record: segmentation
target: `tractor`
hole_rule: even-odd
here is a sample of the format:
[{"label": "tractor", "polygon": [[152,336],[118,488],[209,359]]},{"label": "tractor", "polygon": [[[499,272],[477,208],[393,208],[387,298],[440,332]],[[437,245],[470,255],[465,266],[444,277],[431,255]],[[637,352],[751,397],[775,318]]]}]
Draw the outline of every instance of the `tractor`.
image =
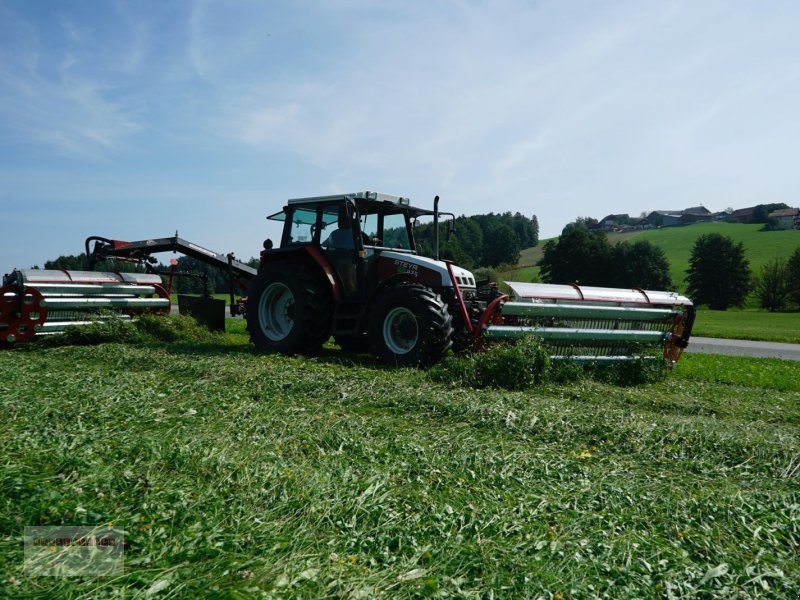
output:
[{"label": "tractor", "polygon": [[[414,232],[418,219],[432,216],[434,236],[438,237],[438,196],[433,211],[412,206],[407,198],[372,192],[356,193],[289,200],[283,210],[267,218],[284,224],[279,249],[266,239],[258,273],[249,288],[246,315],[250,339],[258,349],[292,354],[313,352],[331,337],[345,350],[370,350],[384,363],[402,366],[427,366],[440,361],[456,341],[466,337],[467,321],[484,311],[488,301],[499,295],[495,287],[486,286],[479,294],[474,274],[449,262],[418,255]],[[448,232],[452,231],[453,215],[449,215]],[[438,256],[438,239],[434,239],[434,254]]]},{"label": "tractor", "polygon": [[[345,351],[369,351],[387,365],[428,367],[442,360],[449,351],[477,350],[493,339],[506,340],[535,334],[546,344],[553,359],[583,362],[618,362],[646,357],[659,358],[672,367],[688,344],[696,310],[689,299],[674,292],[515,282],[505,282],[510,293],[503,293],[494,281],[476,281],[473,273],[439,257],[440,218],[447,218],[446,236],[454,233],[455,215],[438,211],[439,197],[434,198],[433,210],[412,206],[408,198],[368,191],[288,200],[282,210],[266,218],[283,224],[279,248],[265,239],[257,269],[236,260],[232,253],[222,254],[176,236],[131,242],[92,236],[85,241],[89,271],[15,270],[4,277],[0,293],[0,345],[10,345],[112,317],[107,312],[100,317],[96,310],[115,311],[121,318],[134,318],[143,312],[170,312],[173,277],[193,274],[157,269],[154,254],[167,251],[179,252],[222,270],[229,277],[231,316],[244,313],[250,338],[257,350],[293,354],[314,353],[331,337]],[[208,297],[184,298],[187,311],[212,326],[224,329],[224,301]],[[416,223],[425,217],[433,220],[433,257],[421,256],[414,234]],[[91,266],[106,258],[143,264],[145,273],[92,272]],[[233,296],[236,288],[246,295],[237,303]]]}]

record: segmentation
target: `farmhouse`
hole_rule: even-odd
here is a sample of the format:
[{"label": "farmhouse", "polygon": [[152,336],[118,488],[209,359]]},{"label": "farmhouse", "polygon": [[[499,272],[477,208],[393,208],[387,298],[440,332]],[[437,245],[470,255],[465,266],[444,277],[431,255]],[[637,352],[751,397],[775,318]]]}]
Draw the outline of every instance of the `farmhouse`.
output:
[{"label": "farmhouse", "polygon": [[647,215],[646,220],[652,226],[661,226],[663,227],[688,224],[698,222],[714,220],[719,213],[713,213],[701,205],[701,206],[687,208],[682,210],[659,210],[653,211]]},{"label": "farmhouse", "polygon": [[753,219],[756,207],[748,207],[746,208],[736,209],[731,213],[731,217],[737,222],[742,223],[751,223]]},{"label": "farmhouse", "polygon": [[767,218],[776,220],[775,229],[792,229],[800,226],[800,209],[796,208],[790,208],[772,211]]}]

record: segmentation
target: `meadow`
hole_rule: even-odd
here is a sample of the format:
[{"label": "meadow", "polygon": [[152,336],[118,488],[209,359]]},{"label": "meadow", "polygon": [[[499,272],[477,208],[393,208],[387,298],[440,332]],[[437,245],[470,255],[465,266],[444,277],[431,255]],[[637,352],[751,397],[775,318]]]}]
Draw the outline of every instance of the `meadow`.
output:
[{"label": "meadow", "polygon": [[[0,353],[0,596],[59,597],[401,597],[511,598],[754,597],[793,598],[800,597],[800,429],[800,365],[784,361],[687,355],[669,375],[645,386],[613,386],[580,376],[565,384],[544,383],[526,391],[479,389],[434,380],[429,372],[380,368],[366,356],[346,355],[329,348],[313,359],[255,355],[236,321],[231,333],[161,342],[20,348]],[[125,574],[114,578],[26,578],[23,573],[21,529],[29,525],[110,523],[126,531]]]},{"label": "meadow", "polygon": [[771,312],[756,310],[742,310],[730,309],[726,311],[716,311],[705,309],[699,309],[692,335],[721,338],[728,338],[750,340],[761,340],[788,343],[800,343],[800,312]]},{"label": "meadow", "polygon": [[[608,233],[607,238],[612,245],[627,240],[646,240],[663,249],[670,264],[670,274],[679,291],[684,289],[684,280],[694,242],[701,234],[718,233],[730,237],[736,242],[742,242],[745,247],[745,254],[750,263],[750,267],[755,274],[772,258],[786,258],[800,246],[800,230],[762,231],[762,224],[738,224],[719,222],[712,222],[621,233]],[[514,271],[518,276],[538,276],[538,267],[534,267],[543,256],[543,245],[549,240],[542,240],[537,246],[523,250],[520,257],[518,270]]]}]

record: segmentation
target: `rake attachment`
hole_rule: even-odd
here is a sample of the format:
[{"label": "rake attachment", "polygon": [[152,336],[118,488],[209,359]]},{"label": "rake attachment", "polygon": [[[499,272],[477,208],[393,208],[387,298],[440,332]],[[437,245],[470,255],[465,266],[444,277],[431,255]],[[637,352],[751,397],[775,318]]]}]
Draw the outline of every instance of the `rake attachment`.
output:
[{"label": "rake attachment", "polygon": [[29,340],[34,337],[59,333],[69,326],[81,326],[112,318],[128,319],[145,312],[170,312],[170,298],[163,286],[160,276],[154,274],[53,270],[16,270],[3,278],[3,285],[0,289],[0,343],[17,343]]},{"label": "rake attachment", "polygon": [[506,282],[512,292],[512,298],[498,304],[499,313],[494,315],[483,333],[491,338],[516,338],[532,334],[538,336],[550,348],[553,360],[570,360],[578,362],[617,362],[661,355],[669,367],[674,366],[687,346],[695,316],[695,308],[688,298],[671,292],[561,285]]}]

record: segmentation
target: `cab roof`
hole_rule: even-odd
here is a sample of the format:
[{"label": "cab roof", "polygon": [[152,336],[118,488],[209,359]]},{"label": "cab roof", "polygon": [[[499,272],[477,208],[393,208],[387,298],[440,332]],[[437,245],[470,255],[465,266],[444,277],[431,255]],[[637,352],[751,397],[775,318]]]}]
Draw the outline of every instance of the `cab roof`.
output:
[{"label": "cab roof", "polygon": [[[358,205],[362,207],[374,204],[376,207],[390,205],[395,208],[408,213],[411,218],[434,214],[433,210],[411,206],[409,198],[376,192],[365,191],[365,192],[346,193],[322,196],[288,199],[287,206],[310,205],[316,205],[324,203],[333,203],[348,199],[356,201]],[[282,221],[284,213],[282,211],[267,217],[268,219]]]}]

